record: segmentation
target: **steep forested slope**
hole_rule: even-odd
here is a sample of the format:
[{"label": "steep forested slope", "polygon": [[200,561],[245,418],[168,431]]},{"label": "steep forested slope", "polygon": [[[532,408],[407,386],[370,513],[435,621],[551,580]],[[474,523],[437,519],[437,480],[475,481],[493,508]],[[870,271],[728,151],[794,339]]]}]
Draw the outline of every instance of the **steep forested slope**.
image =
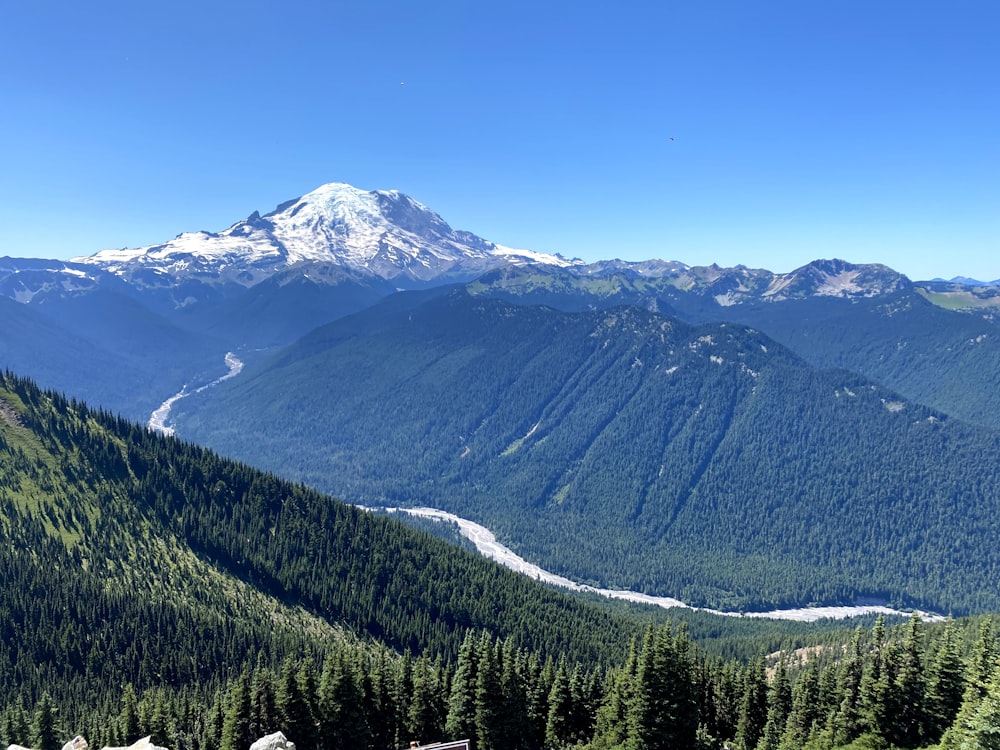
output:
[{"label": "steep forested slope", "polygon": [[18,685],[31,700],[54,687],[83,697],[129,681],[141,690],[154,685],[211,685],[259,656],[270,665],[300,652],[321,653],[344,632],[417,653],[454,657],[466,632],[482,629],[536,651],[594,662],[622,655],[638,625],[572,599],[390,519],[376,517],[306,489],[42,391],[26,381],[6,374],[0,381],[0,555],[0,685]]},{"label": "steep forested slope", "polygon": [[947,310],[930,303],[918,291],[912,290],[891,296],[858,301],[819,298],[789,302],[728,307],[716,317],[757,327],[817,366],[850,369],[905,395],[909,399],[936,408],[960,419],[996,430],[1000,429],[1000,330],[992,314]]},{"label": "steep forested slope", "polygon": [[430,504],[482,521],[531,559],[566,574],[728,608],[842,602],[868,597],[948,611],[986,610],[1000,603],[990,581],[997,562],[998,438],[912,403],[854,374],[814,369],[765,336],[737,325],[691,326],[634,308],[571,315],[539,307],[520,307],[456,290],[408,308],[397,300],[318,330],[267,363],[214,391],[182,403],[178,423],[183,435],[359,502]]}]

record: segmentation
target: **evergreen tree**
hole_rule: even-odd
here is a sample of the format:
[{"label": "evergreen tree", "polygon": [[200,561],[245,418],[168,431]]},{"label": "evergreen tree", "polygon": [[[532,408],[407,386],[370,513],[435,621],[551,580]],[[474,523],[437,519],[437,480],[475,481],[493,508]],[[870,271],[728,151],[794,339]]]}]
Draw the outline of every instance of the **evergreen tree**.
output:
[{"label": "evergreen tree", "polygon": [[790,749],[803,747],[823,720],[823,704],[821,699],[820,678],[817,660],[810,660],[794,686],[791,707],[779,747]]},{"label": "evergreen tree", "polygon": [[468,739],[473,746],[472,750],[480,750],[475,747],[476,737],[476,695],[478,660],[477,643],[473,633],[468,632],[462,642],[452,682],[445,727],[447,738],[451,740]]},{"label": "evergreen tree", "polygon": [[623,745],[627,736],[628,718],[631,712],[631,705],[635,681],[635,661],[637,657],[634,651],[628,662],[623,668],[611,671],[607,677],[607,686],[604,699],[596,714],[593,746],[601,750]]},{"label": "evergreen tree", "polygon": [[[290,657],[284,660],[281,667],[277,692],[277,710],[285,736],[296,744],[297,750],[315,750],[314,721],[309,702],[311,697],[303,693],[300,675],[302,666]],[[225,746],[221,750],[229,750]]]},{"label": "evergreen tree", "polygon": [[395,747],[397,731],[395,723],[396,709],[393,703],[391,666],[389,656],[385,649],[380,649],[364,668],[364,695],[365,715],[372,718],[369,725],[369,747],[373,750]]},{"label": "evergreen tree", "polygon": [[912,748],[922,746],[927,730],[926,681],[923,665],[923,653],[920,638],[920,619],[917,613],[913,613],[905,629],[902,645],[898,653],[898,666],[896,670],[892,711],[891,730],[886,739],[899,746]]},{"label": "evergreen tree", "polygon": [[273,733],[277,729],[279,721],[278,716],[273,672],[263,664],[263,659],[259,658],[253,673],[250,685],[250,724],[249,731],[251,737],[258,738]]},{"label": "evergreen tree", "polygon": [[768,690],[763,657],[756,658],[753,664],[747,666],[744,672],[743,689],[736,735],[736,743],[744,750],[753,750],[759,741],[767,719],[767,694]]},{"label": "evergreen tree", "polygon": [[365,714],[363,685],[346,651],[341,649],[329,655],[324,662],[318,689],[317,708],[318,733],[321,748],[335,750],[358,747],[366,747],[370,740],[369,729]]},{"label": "evergreen tree", "polygon": [[477,650],[478,656],[476,674],[475,709],[474,718],[476,730],[477,750],[500,750],[505,747],[506,738],[503,734],[504,722],[504,708],[501,675],[502,667],[499,663],[499,649],[484,630]]},{"label": "evergreen tree", "polygon": [[3,731],[7,744],[24,744],[29,742],[30,724],[28,716],[23,707],[19,703],[15,703],[8,706],[4,713],[3,726]]},{"label": "evergreen tree", "polygon": [[966,699],[953,726],[946,732],[940,744],[941,750],[1000,750],[1000,686],[995,678],[984,685],[985,691],[982,695],[975,691],[967,692]]},{"label": "evergreen tree", "polygon": [[220,750],[245,750],[255,738],[251,736],[251,711],[250,678],[248,673],[245,669],[239,676],[229,691],[228,702],[221,730]]},{"label": "evergreen tree", "polygon": [[32,749],[37,750],[60,750],[62,744],[59,738],[60,732],[56,724],[56,709],[48,694],[43,694],[36,707],[31,735]]},{"label": "evergreen tree", "polygon": [[682,631],[675,636],[668,625],[647,633],[639,659],[635,695],[628,722],[629,732],[626,746],[635,750],[648,750],[695,747],[698,725],[698,702],[694,683],[693,664],[686,632]]},{"label": "evergreen tree", "polygon": [[935,743],[958,716],[965,690],[964,666],[958,648],[955,622],[949,619],[939,643],[928,674],[927,687],[927,702],[928,740]]},{"label": "evergreen tree", "polygon": [[126,683],[121,700],[122,706],[118,721],[119,734],[126,745],[130,744],[140,738],[140,732],[137,700],[134,689],[131,683]]},{"label": "evergreen tree", "polygon": [[864,681],[865,663],[862,652],[862,632],[859,626],[855,631],[846,656],[839,671],[837,694],[840,698],[832,723],[832,740],[834,745],[846,745],[858,737],[864,730],[862,714],[862,685]]},{"label": "evergreen tree", "polygon": [[539,745],[531,745],[532,728],[530,698],[532,690],[529,680],[528,661],[525,654],[515,647],[513,639],[507,639],[502,643],[501,656],[501,688],[503,699],[503,712],[504,722],[503,733],[507,750],[526,750]]},{"label": "evergreen tree", "polygon": [[548,711],[545,735],[545,747],[549,750],[555,750],[571,745],[575,739],[572,723],[572,715],[574,710],[578,710],[572,699],[565,663],[561,661],[556,670],[553,683],[549,693],[548,702]]},{"label": "evergreen tree", "polygon": [[778,750],[779,745],[792,707],[792,697],[791,688],[784,660],[781,657],[776,668],[775,674],[768,691],[768,706],[767,719],[760,739],[757,746],[758,750]]},{"label": "evergreen tree", "polygon": [[426,656],[420,656],[414,664],[412,682],[413,687],[407,719],[407,727],[410,737],[421,743],[437,740],[444,736],[445,702],[441,691],[440,670],[432,666]]},{"label": "evergreen tree", "polygon": [[221,750],[221,740],[222,728],[225,721],[225,712],[222,691],[217,689],[214,694],[201,731],[199,741],[199,750]]}]

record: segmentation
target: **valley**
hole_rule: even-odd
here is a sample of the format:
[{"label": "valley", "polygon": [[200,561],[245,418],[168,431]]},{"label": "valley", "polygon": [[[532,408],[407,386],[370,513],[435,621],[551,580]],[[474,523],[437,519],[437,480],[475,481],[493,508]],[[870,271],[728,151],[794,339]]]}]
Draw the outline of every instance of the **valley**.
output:
[{"label": "valley", "polygon": [[[696,609],[672,597],[653,596],[637,592],[599,588],[576,582],[545,570],[525,560],[497,541],[495,535],[484,527],[450,513],[432,508],[384,508],[371,510],[389,513],[400,513],[428,518],[456,525],[463,536],[472,541],[480,554],[534,580],[573,591],[594,594],[609,598],[653,605],[666,609],[683,608]],[[701,610],[713,614],[731,617],[754,617],[779,620],[792,620],[802,622],[814,622],[821,619],[844,619],[874,614],[901,617],[908,613],[877,605],[830,607],[812,607],[764,612],[724,612],[708,609]],[[921,612],[919,617],[926,622],[944,622],[943,616]]]},{"label": "valley", "polygon": [[147,423],[148,428],[163,435],[172,435],[175,430],[167,425],[173,406],[177,401],[193,393],[199,393],[218,384],[238,375],[244,367],[244,362],[232,352],[227,352],[224,358],[225,364],[228,369],[227,373],[206,384],[198,386],[190,392],[186,384],[179,392],[168,398],[158,407],[152,413]]}]

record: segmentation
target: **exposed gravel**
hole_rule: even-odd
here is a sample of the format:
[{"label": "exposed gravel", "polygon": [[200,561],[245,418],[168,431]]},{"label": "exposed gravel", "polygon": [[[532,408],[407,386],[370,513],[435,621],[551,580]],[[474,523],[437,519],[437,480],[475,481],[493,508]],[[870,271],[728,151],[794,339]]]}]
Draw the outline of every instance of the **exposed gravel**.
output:
[{"label": "exposed gravel", "polygon": [[[599,594],[608,597],[672,608],[679,607],[697,610],[675,598],[655,596],[629,591],[604,589],[578,583],[549,572],[525,560],[497,541],[493,533],[484,527],[468,520],[440,510],[429,508],[387,508],[387,512],[400,512],[456,524],[463,536],[472,541],[480,553],[514,570],[543,582],[572,590]],[[881,606],[857,606],[853,607],[817,607],[747,613],[731,612],[703,609],[705,611],[727,616],[780,619],[810,622],[822,619],[840,619],[871,614],[880,614],[904,616],[908,613]],[[926,621],[939,621],[945,619],[938,615],[920,612],[921,617]]]}]

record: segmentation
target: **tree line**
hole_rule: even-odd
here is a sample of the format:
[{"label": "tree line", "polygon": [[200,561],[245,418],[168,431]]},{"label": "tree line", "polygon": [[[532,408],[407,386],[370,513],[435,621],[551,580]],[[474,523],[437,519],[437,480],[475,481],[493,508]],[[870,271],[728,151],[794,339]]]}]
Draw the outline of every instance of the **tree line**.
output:
[{"label": "tree line", "polygon": [[830,749],[843,747],[944,749],[990,747],[1000,730],[1000,649],[991,619],[926,626],[916,617],[890,628],[880,618],[868,631],[859,627],[845,639],[803,652],[786,651],[741,662],[706,656],[691,640],[683,625],[651,626],[634,639],[628,655],[621,663],[588,667],[553,655],[545,657],[484,632],[466,634],[455,661],[394,652],[377,644],[341,641],[322,655],[289,656],[273,668],[259,658],[217,688],[174,690],[156,686],[138,694],[129,683],[116,701],[97,707],[54,703],[46,693],[30,712],[14,693],[0,715],[3,742],[27,743],[41,750],[59,749],[58,740],[83,731],[93,746],[126,744],[150,733],[155,743],[177,750],[244,750],[256,738],[280,730],[302,750],[353,748],[383,750],[448,739],[470,739],[473,750],[560,750],[567,748],[646,750],[729,747],[744,750]]}]

